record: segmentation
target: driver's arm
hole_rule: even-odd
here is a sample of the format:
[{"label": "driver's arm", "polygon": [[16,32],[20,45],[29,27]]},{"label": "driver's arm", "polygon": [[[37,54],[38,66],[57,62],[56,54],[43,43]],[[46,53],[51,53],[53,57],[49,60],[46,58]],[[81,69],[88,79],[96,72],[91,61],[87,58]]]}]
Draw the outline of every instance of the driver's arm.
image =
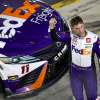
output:
[{"label": "driver's arm", "polygon": [[94,45],[94,51],[100,59],[100,41],[99,37]]},{"label": "driver's arm", "polygon": [[70,33],[68,32],[69,33],[63,32],[56,33],[58,32],[56,32],[56,28],[57,20],[55,18],[51,18],[49,22],[49,25],[48,32],[50,32],[51,37],[54,42],[59,41],[66,42],[70,41]]}]

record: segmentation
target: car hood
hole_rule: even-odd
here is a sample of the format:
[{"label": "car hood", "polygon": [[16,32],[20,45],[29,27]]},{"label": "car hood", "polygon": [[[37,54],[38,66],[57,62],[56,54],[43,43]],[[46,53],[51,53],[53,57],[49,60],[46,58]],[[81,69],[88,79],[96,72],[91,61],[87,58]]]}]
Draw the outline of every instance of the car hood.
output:
[{"label": "car hood", "polygon": [[53,9],[48,5],[44,3],[38,1],[30,2],[27,0],[9,0],[9,3],[8,0],[1,0],[0,5],[1,5],[0,8],[0,54],[2,54],[9,57],[14,56],[18,56],[33,55],[39,51],[43,50],[46,48],[47,48],[53,44],[52,40],[48,31],[48,23],[50,19],[50,18],[55,17],[57,20],[58,21],[57,26],[57,31],[61,31],[62,30],[61,21],[60,22],[61,18],[60,15]]}]

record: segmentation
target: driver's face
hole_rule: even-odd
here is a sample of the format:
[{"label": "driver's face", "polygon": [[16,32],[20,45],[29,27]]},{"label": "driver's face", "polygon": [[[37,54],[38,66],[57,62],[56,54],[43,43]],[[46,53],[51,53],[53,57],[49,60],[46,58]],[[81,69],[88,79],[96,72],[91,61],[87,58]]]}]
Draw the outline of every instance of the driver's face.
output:
[{"label": "driver's face", "polygon": [[73,26],[72,28],[72,32],[80,37],[84,37],[85,35],[85,28],[84,23],[80,23],[78,24]]}]

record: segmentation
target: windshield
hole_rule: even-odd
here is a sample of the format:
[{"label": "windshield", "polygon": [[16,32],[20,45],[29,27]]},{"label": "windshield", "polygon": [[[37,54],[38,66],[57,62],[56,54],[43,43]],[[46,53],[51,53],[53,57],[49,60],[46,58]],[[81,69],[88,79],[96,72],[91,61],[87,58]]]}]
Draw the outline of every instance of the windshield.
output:
[{"label": "windshield", "polygon": [[7,64],[12,64],[10,63],[14,64],[12,63],[18,63],[16,64],[21,63],[27,63],[32,62],[39,61],[39,59],[35,57],[27,55],[28,56],[25,56],[21,57],[23,56],[15,57],[0,57],[0,61],[1,61]]}]

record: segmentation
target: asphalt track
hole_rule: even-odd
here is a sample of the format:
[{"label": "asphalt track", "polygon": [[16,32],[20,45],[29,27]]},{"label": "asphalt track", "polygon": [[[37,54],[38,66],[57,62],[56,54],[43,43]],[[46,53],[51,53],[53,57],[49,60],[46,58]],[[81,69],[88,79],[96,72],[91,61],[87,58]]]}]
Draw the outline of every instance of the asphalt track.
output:
[{"label": "asphalt track", "polygon": [[[65,17],[65,19],[70,20],[70,18],[77,14],[78,15],[82,16],[82,17],[84,20],[86,24],[88,30],[92,31],[96,33],[100,36],[100,10],[99,12],[100,6],[100,0],[81,0],[80,3],[78,3],[72,4],[68,6],[68,5],[61,7],[63,8],[57,9],[60,13],[61,15]],[[16,100],[73,100],[72,97],[72,95],[69,82],[69,75],[67,72],[59,81],[52,86],[45,90],[39,93],[38,95],[24,98],[22,99],[17,98]],[[98,94],[100,97],[100,74],[99,69],[100,71],[99,67],[100,67],[98,64],[98,60],[96,58],[95,62],[96,61],[97,72],[98,78]],[[0,94],[0,100],[5,100],[5,98],[3,97],[1,93]]]}]

